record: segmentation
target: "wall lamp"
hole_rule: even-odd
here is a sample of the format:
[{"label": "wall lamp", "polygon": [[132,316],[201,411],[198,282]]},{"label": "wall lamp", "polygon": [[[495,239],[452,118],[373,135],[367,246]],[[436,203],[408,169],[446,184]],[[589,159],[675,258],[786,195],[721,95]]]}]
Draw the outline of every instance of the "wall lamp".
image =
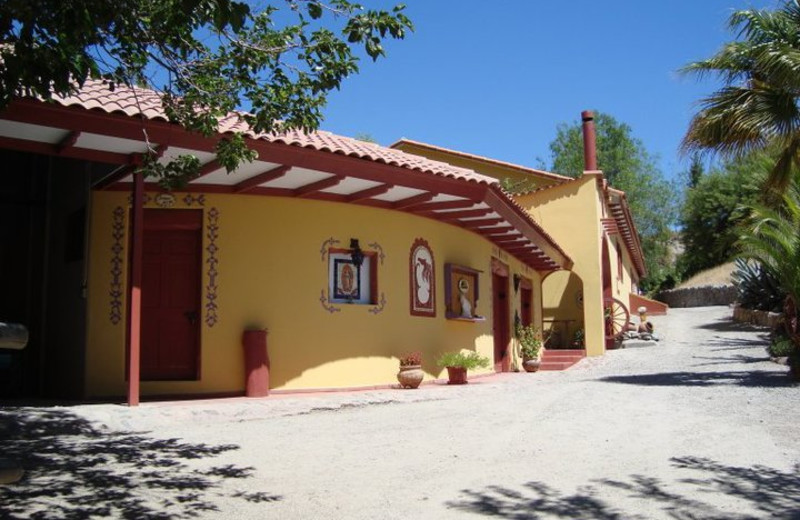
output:
[{"label": "wall lamp", "polygon": [[364,258],[364,254],[360,247],[358,239],[352,238],[350,240],[350,252],[352,263],[359,269],[363,263]]}]

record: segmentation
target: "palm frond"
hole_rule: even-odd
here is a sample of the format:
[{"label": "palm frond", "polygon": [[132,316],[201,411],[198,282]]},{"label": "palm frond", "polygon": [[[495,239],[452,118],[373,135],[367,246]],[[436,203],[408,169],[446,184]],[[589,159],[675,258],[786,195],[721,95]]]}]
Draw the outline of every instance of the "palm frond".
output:
[{"label": "palm frond", "polygon": [[742,229],[738,244],[743,258],[756,261],[771,273],[780,283],[782,289],[797,301],[800,294],[800,188],[796,175],[791,185],[787,187],[780,206],[769,206],[762,204],[752,206],[750,215]]},{"label": "palm frond", "polygon": [[778,10],[759,10],[753,9],[734,11],[728,21],[730,30],[736,34],[737,40],[727,44],[711,58],[689,64],[680,71],[701,78],[712,75],[723,80],[723,86],[701,101],[699,110],[692,120],[680,147],[685,154],[703,151],[728,157],[741,157],[754,151],[774,147],[778,149],[777,160],[767,181],[768,191],[779,192],[789,186],[793,171],[800,167],[800,38],[800,2],[787,0]]}]

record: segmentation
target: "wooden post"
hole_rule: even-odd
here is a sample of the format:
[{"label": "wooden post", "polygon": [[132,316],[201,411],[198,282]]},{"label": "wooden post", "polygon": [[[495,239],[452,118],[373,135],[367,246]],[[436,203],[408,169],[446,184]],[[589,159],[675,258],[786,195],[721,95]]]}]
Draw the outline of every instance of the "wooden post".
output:
[{"label": "wooden post", "polygon": [[143,173],[133,172],[134,179],[131,216],[132,220],[129,257],[130,267],[128,320],[127,321],[128,353],[127,366],[128,370],[127,405],[132,406],[138,406],[140,397],[140,359],[141,337],[141,297],[143,249],[143,203],[144,181]]}]

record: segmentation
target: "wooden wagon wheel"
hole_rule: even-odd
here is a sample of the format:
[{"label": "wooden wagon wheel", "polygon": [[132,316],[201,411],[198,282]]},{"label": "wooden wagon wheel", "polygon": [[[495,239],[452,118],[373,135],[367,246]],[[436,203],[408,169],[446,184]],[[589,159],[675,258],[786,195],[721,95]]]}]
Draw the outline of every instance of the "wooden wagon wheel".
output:
[{"label": "wooden wagon wheel", "polygon": [[621,338],[623,334],[627,329],[630,317],[629,311],[623,302],[615,298],[607,297],[604,301],[605,327],[605,336],[607,341],[615,341]]}]

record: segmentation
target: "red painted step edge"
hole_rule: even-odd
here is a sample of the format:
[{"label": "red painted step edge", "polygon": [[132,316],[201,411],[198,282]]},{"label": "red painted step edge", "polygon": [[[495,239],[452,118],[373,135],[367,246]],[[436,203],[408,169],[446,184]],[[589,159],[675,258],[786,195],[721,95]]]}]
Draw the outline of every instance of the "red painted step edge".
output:
[{"label": "red painted step edge", "polygon": [[571,362],[553,362],[542,362],[540,366],[540,371],[560,371],[565,370],[571,367],[577,363]]}]

